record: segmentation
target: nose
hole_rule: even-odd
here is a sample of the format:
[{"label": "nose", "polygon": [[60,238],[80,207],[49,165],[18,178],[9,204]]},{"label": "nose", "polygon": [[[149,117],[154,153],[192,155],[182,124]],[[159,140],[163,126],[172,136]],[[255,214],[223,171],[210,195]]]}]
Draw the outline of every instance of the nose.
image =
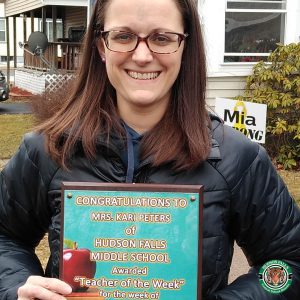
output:
[{"label": "nose", "polygon": [[153,54],[148,47],[146,41],[140,41],[136,49],[133,51],[132,58],[136,63],[143,64],[151,62],[153,59]]}]

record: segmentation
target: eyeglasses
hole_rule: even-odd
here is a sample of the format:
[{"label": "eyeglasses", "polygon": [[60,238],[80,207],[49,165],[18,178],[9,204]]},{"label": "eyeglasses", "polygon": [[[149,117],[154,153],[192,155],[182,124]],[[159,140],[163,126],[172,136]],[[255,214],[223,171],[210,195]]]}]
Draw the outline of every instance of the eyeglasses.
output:
[{"label": "eyeglasses", "polygon": [[171,32],[155,32],[148,35],[144,37],[141,37],[134,33],[130,32],[122,31],[113,30],[109,31],[101,31],[101,36],[104,40],[106,47],[110,50],[116,52],[131,52],[135,50],[138,46],[141,41],[145,42],[150,51],[154,53],[161,54],[168,54],[176,52],[179,48],[183,40],[185,40],[188,34],[184,34]]}]

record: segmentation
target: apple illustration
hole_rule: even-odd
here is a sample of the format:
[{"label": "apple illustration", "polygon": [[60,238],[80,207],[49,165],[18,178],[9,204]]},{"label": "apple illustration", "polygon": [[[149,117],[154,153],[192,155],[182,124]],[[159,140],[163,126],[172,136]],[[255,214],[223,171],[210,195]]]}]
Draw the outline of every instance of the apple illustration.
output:
[{"label": "apple illustration", "polygon": [[79,249],[77,243],[66,239],[63,243],[69,247],[68,249],[63,249],[63,262],[62,279],[72,287],[73,292],[78,291],[84,291],[88,289],[88,287],[81,287],[79,282],[74,282],[74,277],[79,276],[79,277],[94,278],[96,270],[96,262],[90,260],[90,250],[83,248]]}]

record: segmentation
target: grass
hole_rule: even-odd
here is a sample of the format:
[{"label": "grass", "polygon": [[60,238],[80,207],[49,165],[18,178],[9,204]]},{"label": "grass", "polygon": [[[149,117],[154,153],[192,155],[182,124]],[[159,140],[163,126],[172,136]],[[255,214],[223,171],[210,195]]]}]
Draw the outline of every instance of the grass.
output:
[{"label": "grass", "polygon": [[0,115],[0,159],[8,159],[14,154],[20,143],[24,134],[32,129],[33,123],[33,119],[32,115],[24,114],[20,114],[16,115]]},{"label": "grass", "polygon": [[18,98],[20,99],[9,99],[2,103],[8,104],[21,103],[27,103],[31,101],[28,99]]},{"label": "grass", "polygon": [[298,171],[294,171],[280,170],[278,172],[288,187],[289,191],[294,198],[298,205],[300,206],[300,172]]}]

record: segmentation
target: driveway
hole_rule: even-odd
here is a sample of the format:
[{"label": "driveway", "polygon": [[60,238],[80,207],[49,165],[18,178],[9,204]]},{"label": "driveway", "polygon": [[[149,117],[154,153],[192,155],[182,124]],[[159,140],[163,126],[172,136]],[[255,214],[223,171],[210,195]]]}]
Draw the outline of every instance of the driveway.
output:
[{"label": "driveway", "polygon": [[31,112],[30,105],[27,103],[20,102],[16,103],[12,103],[0,102],[0,114],[30,114]]}]

